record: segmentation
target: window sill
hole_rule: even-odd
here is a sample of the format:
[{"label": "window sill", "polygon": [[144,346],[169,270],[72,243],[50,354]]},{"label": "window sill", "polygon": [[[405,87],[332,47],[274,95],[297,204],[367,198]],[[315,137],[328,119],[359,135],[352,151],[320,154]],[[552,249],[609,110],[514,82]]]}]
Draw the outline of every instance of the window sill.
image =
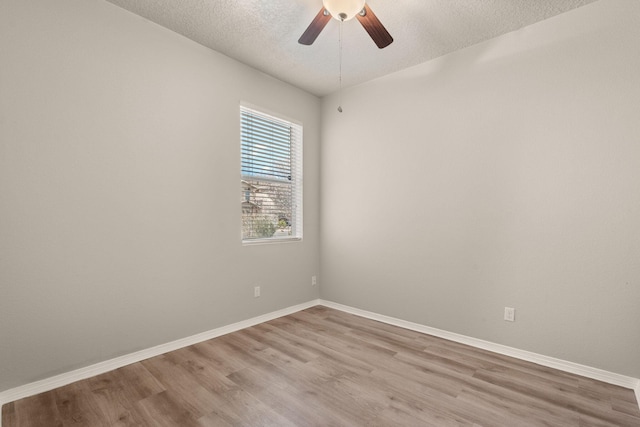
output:
[{"label": "window sill", "polygon": [[302,241],[302,237],[279,237],[277,238],[255,239],[247,240],[243,240],[242,243],[243,246],[266,245],[285,243],[293,243]]}]

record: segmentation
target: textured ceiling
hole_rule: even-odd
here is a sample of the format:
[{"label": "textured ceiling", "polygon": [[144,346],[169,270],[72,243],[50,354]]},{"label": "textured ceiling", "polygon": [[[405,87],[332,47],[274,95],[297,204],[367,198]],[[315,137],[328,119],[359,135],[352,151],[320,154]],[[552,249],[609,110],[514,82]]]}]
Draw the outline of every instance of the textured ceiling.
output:
[{"label": "textured ceiling", "polygon": [[[106,0],[237,60],[321,97],[339,88],[339,21],[331,20],[312,46],[299,45],[297,40],[321,8],[323,0]],[[597,0],[367,0],[367,3],[394,38],[394,42],[385,49],[379,50],[356,19],[343,23],[343,87],[354,85],[409,67],[512,31],[592,2]]]}]

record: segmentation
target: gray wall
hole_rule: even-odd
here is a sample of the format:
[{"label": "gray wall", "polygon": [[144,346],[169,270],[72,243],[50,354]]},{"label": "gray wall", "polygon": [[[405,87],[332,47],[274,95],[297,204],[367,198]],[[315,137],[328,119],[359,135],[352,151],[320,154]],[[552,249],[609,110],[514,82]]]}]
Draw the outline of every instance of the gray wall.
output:
[{"label": "gray wall", "polygon": [[[640,2],[628,0],[604,0],[428,63],[343,91],[342,114],[337,113],[338,96],[323,99],[321,205],[322,249],[322,298],[441,329],[638,378],[640,374],[640,48]],[[502,320],[504,306],[516,307],[516,323]]]},{"label": "gray wall", "polygon": [[[238,63],[101,0],[4,0],[0,1],[0,317],[0,391],[77,368],[317,298],[317,289],[310,286],[311,275],[319,273],[319,99]],[[304,183],[305,225],[303,243],[242,247],[240,237],[239,107],[241,100],[279,113],[304,124]],[[260,281],[263,296],[253,299],[253,285]]]}]

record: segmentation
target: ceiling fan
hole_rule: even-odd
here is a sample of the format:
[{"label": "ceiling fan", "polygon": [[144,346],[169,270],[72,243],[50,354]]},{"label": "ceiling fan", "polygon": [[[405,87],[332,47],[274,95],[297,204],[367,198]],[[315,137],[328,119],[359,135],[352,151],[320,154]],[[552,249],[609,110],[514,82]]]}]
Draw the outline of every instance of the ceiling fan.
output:
[{"label": "ceiling fan", "polygon": [[393,42],[393,38],[378,19],[364,0],[323,0],[323,7],[302,35],[298,41],[302,45],[311,45],[332,17],[340,21],[347,21],[355,17],[359,21],[380,50]]}]

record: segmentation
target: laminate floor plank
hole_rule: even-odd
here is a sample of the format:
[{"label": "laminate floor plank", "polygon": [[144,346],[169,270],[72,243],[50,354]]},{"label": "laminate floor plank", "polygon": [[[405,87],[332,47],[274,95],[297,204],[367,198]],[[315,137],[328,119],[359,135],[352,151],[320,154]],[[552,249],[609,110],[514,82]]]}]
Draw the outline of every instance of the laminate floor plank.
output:
[{"label": "laminate floor plank", "polygon": [[241,360],[229,357],[224,346],[218,345],[218,341],[214,340],[208,340],[201,343],[195,344],[195,348],[201,352],[203,356],[207,358],[210,362],[208,367],[224,375],[227,375],[240,369],[246,367],[246,363]]},{"label": "laminate floor plank", "polygon": [[237,388],[237,385],[232,381],[222,372],[216,369],[216,365],[211,363],[206,357],[194,352],[191,358],[181,363],[180,366],[186,370],[188,375],[194,378],[198,383],[201,386],[213,393],[223,393],[231,389]]},{"label": "laminate floor plank", "polygon": [[191,414],[195,420],[214,410],[214,397],[218,393],[213,393],[201,385],[193,375],[190,375],[188,370],[181,365],[177,365],[173,363],[164,356],[158,356],[141,362],[163,385],[169,393],[169,396],[176,400],[180,406],[184,408]]},{"label": "laminate floor plank", "polygon": [[[472,424],[469,420],[454,413],[451,409],[457,406],[456,396],[442,393],[427,385],[405,379],[398,380],[388,375],[374,375],[379,372],[389,374],[389,371],[374,371],[373,375],[365,376],[361,375],[355,376],[345,375],[345,379],[341,381],[354,395],[358,397],[358,390],[368,390],[367,394],[362,392],[362,398],[367,398],[384,403],[380,414],[390,409],[397,414],[401,413],[408,414],[428,425],[459,425]],[[378,415],[374,415],[371,420],[371,424],[387,422]]]},{"label": "laminate floor plank", "polygon": [[13,424],[9,425],[10,420],[5,420],[4,415],[4,409],[6,405],[3,406],[3,420],[2,427],[12,426],[21,427],[42,426],[63,427],[64,425],[56,404],[56,397],[55,392],[42,393],[30,398],[22,399],[9,404],[13,406]]},{"label": "laminate floor plank", "polygon": [[515,395],[511,392],[503,390],[499,387],[485,384],[477,387],[465,387],[458,396],[458,401],[471,408],[481,408],[490,410],[494,414],[501,414],[508,419],[518,419],[524,425],[531,425],[554,426],[569,424],[577,425],[578,421],[578,414],[573,411],[562,408],[551,407],[550,406],[531,398]]},{"label": "laminate floor plank", "polygon": [[2,427],[103,427],[314,426],[495,426],[640,427],[640,410],[633,391],[532,363],[390,325],[321,306],[318,306],[155,357],[47,392],[6,404],[2,409]]},{"label": "laminate floor plank", "polygon": [[108,414],[103,413],[103,409],[96,398],[91,392],[88,381],[81,381],[64,386],[56,389],[54,393],[57,406],[63,425],[73,425],[90,427],[102,424],[106,418],[110,418]]},{"label": "laminate floor plank", "polygon": [[310,382],[294,384],[289,383],[284,377],[267,376],[251,368],[247,368],[230,375],[230,378],[244,389],[268,405],[275,411],[292,422],[297,426],[322,426],[326,425],[337,426],[352,425],[342,415],[326,405],[324,399],[320,398],[321,392],[316,384]]},{"label": "laminate floor plank", "polygon": [[636,403],[625,400],[616,399],[612,398],[611,405],[612,410],[616,413],[619,412],[633,417],[640,418],[640,411]]},{"label": "laminate floor plank", "polygon": [[270,339],[281,340],[285,343],[289,343],[296,346],[314,353],[319,358],[323,358],[330,361],[338,363],[345,367],[362,372],[370,372],[374,369],[370,365],[357,358],[343,354],[324,344],[328,341],[324,337],[315,335],[303,334],[296,335],[283,328],[274,330],[267,334]]},{"label": "laminate floor plank", "polygon": [[136,363],[90,378],[86,381],[92,394],[99,396],[104,395],[106,399],[112,402],[117,402],[123,407],[127,408],[137,401],[161,392],[165,390],[161,383],[140,363]]},{"label": "laminate floor plank", "polygon": [[291,359],[304,363],[308,362],[318,357],[317,354],[304,350],[298,346],[293,346],[289,343],[284,344],[280,341],[272,339],[272,336],[261,334],[253,329],[249,329],[241,331],[250,338],[256,341],[261,341],[265,343],[269,349],[273,349],[286,356]]},{"label": "laminate floor plank", "polygon": [[147,427],[173,427],[177,426],[186,427],[192,427],[197,425],[197,419],[191,414],[187,408],[181,405],[179,396],[170,390],[167,390],[144,399],[135,403],[133,410],[133,416],[136,424]]},{"label": "laminate floor plank", "polygon": [[424,351],[427,347],[426,345],[413,338],[408,338],[400,336],[394,336],[393,333],[385,331],[377,331],[373,329],[362,328],[358,328],[347,331],[347,336],[353,336],[362,340],[374,342],[378,345],[386,348],[395,352],[407,350],[420,351]]},{"label": "laminate floor plank", "polygon": [[2,412],[1,414],[3,423],[9,423],[13,426],[18,426],[18,421],[16,420],[15,407],[15,402],[11,402],[2,406]]},{"label": "laminate floor plank", "polygon": [[578,387],[558,387],[556,383],[552,382],[536,381],[526,376],[518,376],[514,374],[506,372],[496,373],[485,371],[478,371],[474,377],[509,390],[514,393],[522,395],[530,396],[553,405],[567,408],[587,414],[594,412],[609,412],[611,408],[610,400],[601,400],[595,399],[591,396],[584,393],[580,393]]},{"label": "laminate floor plank", "polygon": [[256,333],[260,334],[262,340],[268,340],[270,347],[278,350],[283,353],[288,354],[293,358],[296,358],[304,363],[315,359],[324,354],[319,350],[313,336],[300,329],[297,334],[286,328],[278,328],[264,324],[254,326]]},{"label": "laminate floor plank", "polygon": [[212,421],[211,414],[216,417],[212,419],[221,419],[231,425],[264,426],[271,426],[294,427],[294,424],[284,417],[280,415],[269,406],[257,398],[241,388],[237,388],[226,392],[214,395],[212,402],[214,409],[208,414],[202,416],[199,420],[199,424],[205,424]]}]

